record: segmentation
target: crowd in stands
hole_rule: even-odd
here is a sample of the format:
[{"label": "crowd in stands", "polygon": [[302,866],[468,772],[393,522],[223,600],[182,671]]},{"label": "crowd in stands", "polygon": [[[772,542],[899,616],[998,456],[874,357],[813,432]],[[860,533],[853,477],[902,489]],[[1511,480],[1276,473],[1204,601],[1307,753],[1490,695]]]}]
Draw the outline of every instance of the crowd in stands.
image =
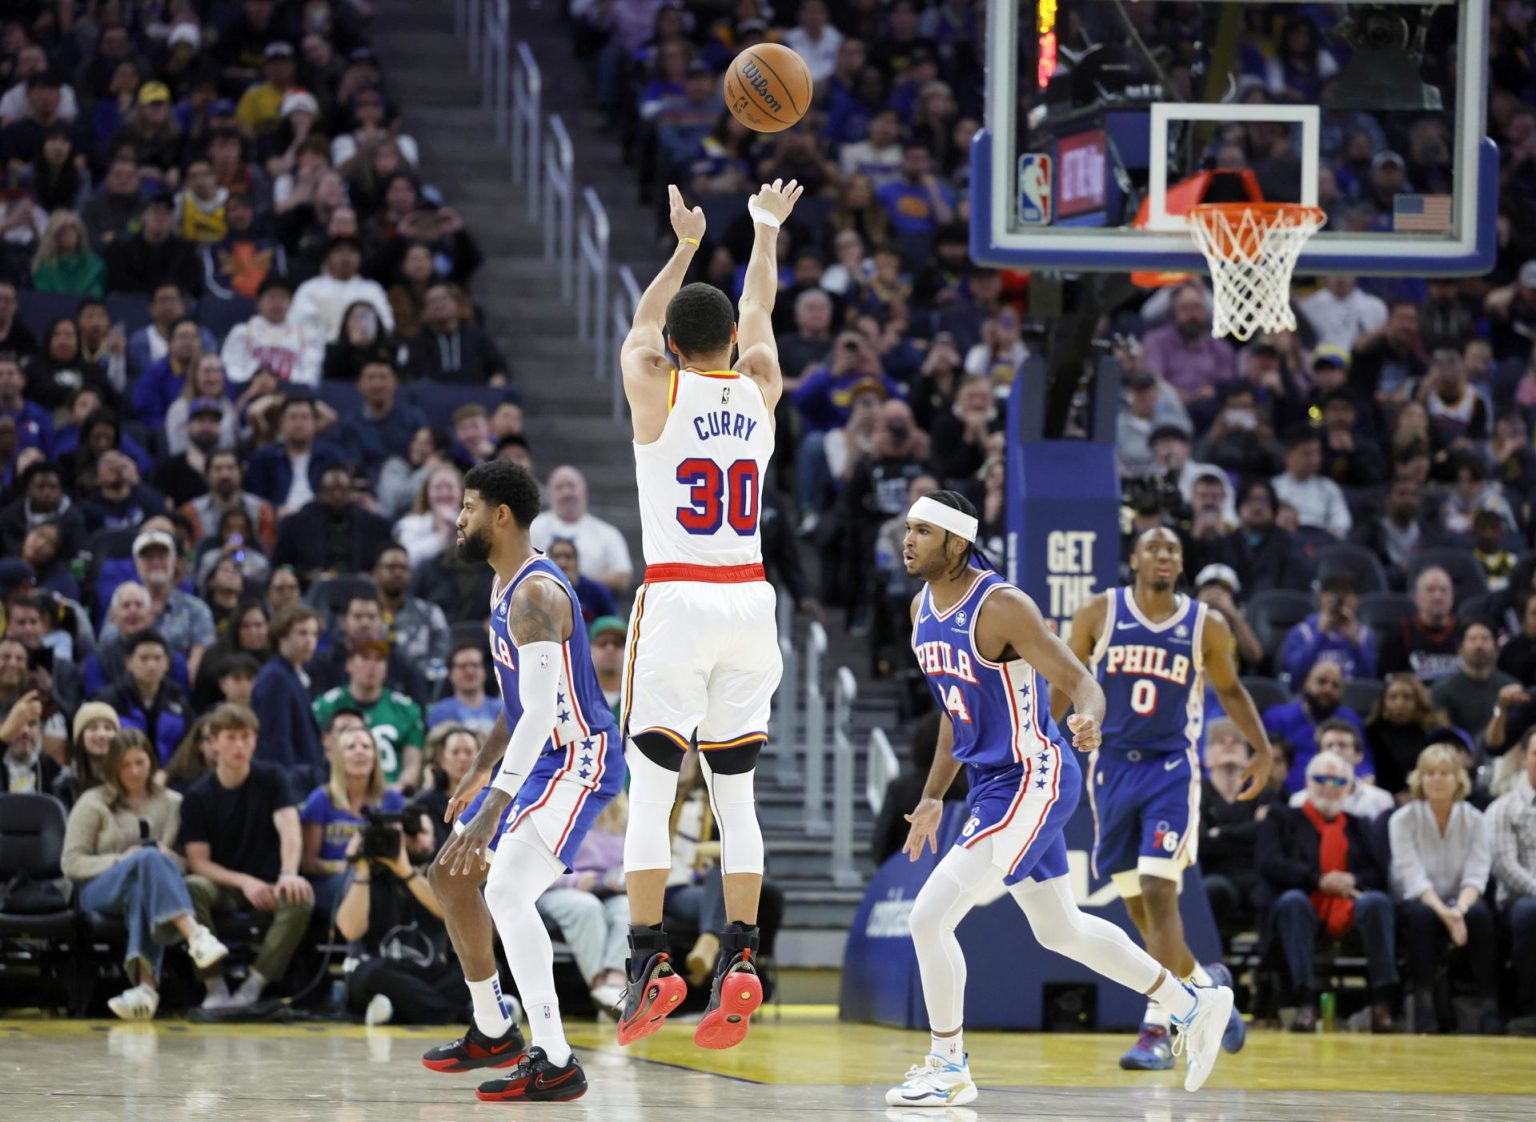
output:
[{"label": "crowd in stands", "polygon": [[[1228,726],[1213,726],[1206,797],[1213,895],[1229,933],[1261,921],[1303,1030],[1317,1025],[1313,943],[1357,929],[1365,934],[1376,1027],[1395,1020],[1402,957],[1413,1023],[1428,1027],[1438,1014],[1425,1004],[1448,947],[1465,948],[1482,1029],[1536,1015],[1531,781],[1523,760],[1536,720],[1536,553],[1531,552],[1536,465],[1530,425],[1536,406],[1536,230],[1530,192],[1536,92],[1530,24],[1516,5],[1494,5],[1489,131],[1503,152],[1497,265],[1487,278],[1296,278],[1298,328],[1237,345],[1211,336],[1212,293],[1196,278],[1107,311],[1104,336],[1119,338],[1125,400],[1117,422],[1127,538],[1158,525],[1178,531],[1189,589],[1232,621],[1240,660],[1281,756],[1273,797],[1258,805],[1231,801],[1246,748]],[[664,184],[677,182],[710,220],[695,278],[738,296],[751,235],[742,196],[761,180],[790,175],[807,186],[781,240],[781,284],[775,318],[787,392],[778,412],[777,500],[821,562],[816,597],[870,637],[876,674],[902,668],[912,585],[899,562],[902,516],[915,495],[942,485],[968,492],[981,513],[983,543],[1002,556],[1005,400],[1030,358],[1044,357],[1044,324],[1030,314],[1030,278],[968,260],[969,142],[981,120],[986,5],[965,0],[810,0],[722,4],[572,0],[576,42],[606,122],[623,140],[640,200],[654,204],[664,242]],[[1450,148],[1443,114],[1324,114],[1324,203],[1332,228],[1379,229],[1395,195],[1444,182]],[[1234,76],[1246,102],[1314,102],[1348,47],[1327,33],[1336,14],[1273,5],[1252,7]],[[817,87],[805,121],[772,137],[749,133],[721,108],[719,77],[735,51],[772,39],[802,53]],[[1271,183],[1289,155],[1285,128],[1223,133],[1216,163]],[[1453,105],[1454,42],[1431,38],[1423,71]],[[1499,1008],[1497,964],[1519,963],[1517,993]],[[1143,6],[1143,33],[1168,33],[1167,6]],[[1156,41],[1180,66],[1190,44]]]},{"label": "crowd in stands", "polygon": [[[495,455],[535,468],[513,365],[489,337],[467,287],[482,258],[472,233],[432,185],[369,41],[365,7],[337,0],[31,6],[0,38],[0,148],[9,187],[0,210],[0,570],[3,790],[47,793],[71,807],[70,868],[82,906],[123,917],[129,983],[113,1011],[152,1016],[163,944],[186,942],[213,1012],[296,988],[294,965],[333,921],[368,969],[348,982],[347,1006],[359,1015],[387,996],[398,1018],[445,1017],[446,939],[415,865],[442,840],[441,807],[496,710],[482,630],[491,574],[452,558],[463,469]],[[1236,347],[1210,336],[1210,293],[1197,281],[1154,292],[1116,317],[1126,386],[1118,439],[1131,530],[1167,524],[1181,533],[1190,590],[1223,611],[1284,762],[1260,804],[1231,800],[1247,746],[1212,722],[1202,855],[1227,933],[1261,923],[1304,1027],[1315,1024],[1313,952],[1323,939],[1364,939],[1376,1023],[1390,1022],[1403,974],[1416,1028],[1450,1012],[1433,994],[1448,947],[1461,948],[1483,1028],[1536,1010],[1536,557],[1532,551],[1536,223],[1531,216],[1536,71],[1526,23],[1496,13],[1490,133],[1504,150],[1498,266],[1490,277],[1463,281],[1298,278],[1299,329]],[[677,182],[711,219],[699,277],[737,296],[751,238],[743,196],[761,180],[793,176],[808,188],[787,228],[775,320],[786,384],[762,526],[771,573],[807,612],[840,607],[882,675],[901,664],[909,581],[899,562],[900,520],[913,496],[943,484],[973,496],[992,555],[1003,552],[1005,398],[1043,341],[1025,277],[968,260],[969,142],[981,119],[986,6],[972,0],[798,1],[573,0],[568,13],[599,106],[625,145],[637,192],[663,215],[663,184]],[[605,691],[616,705],[631,562],[622,534],[590,513],[582,473],[565,465],[545,476],[550,507],[533,535],[576,579]],[[721,108],[720,75],[737,50],[772,38],[800,50],[816,78],[817,100],[803,124],[772,137],[747,133]],[[596,1001],[612,994],[615,853],[600,830],[571,883],[598,902],[554,909]],[[1338,222],[1366,222],[1430,160],[1434,145],[1365,132],[1358,174],[1336,182]],[[671,908],[711,930],[719,878],[701,836],[680,830]],[[1294,54],[1249,59],[1248,100],[1281,100],[1319,64]],[[228,975],[219,917],[253,910],[270,918],[251,964]],[[398,853],[359,857],[367,811],[402,815]],[[1222,152],[1223,166],[1263,165],[1259,130]],[[1513,960],[1517,986],[1494,1008],[1486,967]],[[821,559],[812,584],[800,548]]]},{"label": "crowd in stands", "polygon": [[[468,1006],[433,894],[417,871],[445,839],[447,801],[501,711],[484,635],[491,572],[456,561],[453,541],[465,470],[497,456],[534,468],[516,372],[489,334],[468,287],[482,259],[474,237],[435,186],[370,42],[370,6],[345,0],[179,0],[174,3],[20,4],[0,17],[0,522],[0,794],[54,799],[68,813],[62,868],[95,950],[127,976],[107,1005],[125,1020],[156,1015],[164,972],[191,963],[190,998],[207,1016],[249,1016],[276,995],[302,994],[322,945],[348,943],[347,1010],[376,1019],[458,1021]],[[577,468],[548,465],[549,510],[534,533],[577,586],[607,698],[617,706],[632,562],[622,534],[588,512],[586,482]],[[546,910],[602,1009],[611,1006],[622,958],[620,807]],[[686,932],[720,891],[717,853],[682,852],[676,878]],[[400,837],[397,852],[362,851],[369,827]],[[3,910],[22,908],[25,894],[0,888]]]}]

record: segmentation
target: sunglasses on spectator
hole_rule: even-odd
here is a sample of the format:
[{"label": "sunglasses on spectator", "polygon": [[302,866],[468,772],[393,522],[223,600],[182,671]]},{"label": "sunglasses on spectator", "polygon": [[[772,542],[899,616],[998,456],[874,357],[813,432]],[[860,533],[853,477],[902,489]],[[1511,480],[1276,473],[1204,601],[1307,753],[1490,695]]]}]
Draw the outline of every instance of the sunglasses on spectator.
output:
[{"label": "sunglasses on spectator", "polygon": [[1319,775],[1310,777],[1310,781],[1325,786],[1347,787],[1351,781],[1346,777],[1331,775]]}]

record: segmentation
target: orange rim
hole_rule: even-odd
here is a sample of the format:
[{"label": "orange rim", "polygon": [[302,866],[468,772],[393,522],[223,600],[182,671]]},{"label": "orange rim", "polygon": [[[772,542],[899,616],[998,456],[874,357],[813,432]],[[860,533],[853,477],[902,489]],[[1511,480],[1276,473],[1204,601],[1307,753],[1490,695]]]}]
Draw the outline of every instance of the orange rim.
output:
[{"label": "orange rim", "polygon": [[1234,203],[1200,204],[1191,208],[1186,217],[1190,225],[1200,225],[1207,234],[1207,255],[1224,260],[1244,260],[1257,258],[1265,235],[1279,226],[1309,227],[1309,233],[1322,226],[1327,216],[1320,208],[1288,203],[1240,202]]}]

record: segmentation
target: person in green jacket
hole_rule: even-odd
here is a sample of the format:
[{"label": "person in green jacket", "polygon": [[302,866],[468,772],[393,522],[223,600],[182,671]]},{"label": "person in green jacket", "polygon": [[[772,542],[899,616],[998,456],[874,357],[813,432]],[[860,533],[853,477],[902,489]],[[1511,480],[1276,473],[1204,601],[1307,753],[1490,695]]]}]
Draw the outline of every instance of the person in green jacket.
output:
[{"label": "person in green jacket", "polygon": [[106,267],[103,259],[89,250],[82,220],[70,210],[57,210],[50,218],[43,234],[32,266],[33,286],[37,291],[103,298],[106,290]]}]

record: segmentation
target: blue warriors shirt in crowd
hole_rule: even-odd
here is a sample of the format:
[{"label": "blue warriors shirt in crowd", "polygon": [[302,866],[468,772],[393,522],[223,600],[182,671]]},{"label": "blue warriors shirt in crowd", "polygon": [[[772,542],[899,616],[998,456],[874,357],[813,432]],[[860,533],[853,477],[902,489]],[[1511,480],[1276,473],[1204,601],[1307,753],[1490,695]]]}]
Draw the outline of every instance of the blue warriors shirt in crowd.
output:
[{"label": "blue warriors shirt in crowd", "polygon": [[1201,648],[1207,606],[1182,594],[1177,597],[1178,608],[1170,618],[1154,624],[1138,609],[1130,586],[1108,592],[1105,619],[1090,665],[1107,699],[1101,753],[1182,753],[1199,749],[1203,726],[1204,692]]}]

